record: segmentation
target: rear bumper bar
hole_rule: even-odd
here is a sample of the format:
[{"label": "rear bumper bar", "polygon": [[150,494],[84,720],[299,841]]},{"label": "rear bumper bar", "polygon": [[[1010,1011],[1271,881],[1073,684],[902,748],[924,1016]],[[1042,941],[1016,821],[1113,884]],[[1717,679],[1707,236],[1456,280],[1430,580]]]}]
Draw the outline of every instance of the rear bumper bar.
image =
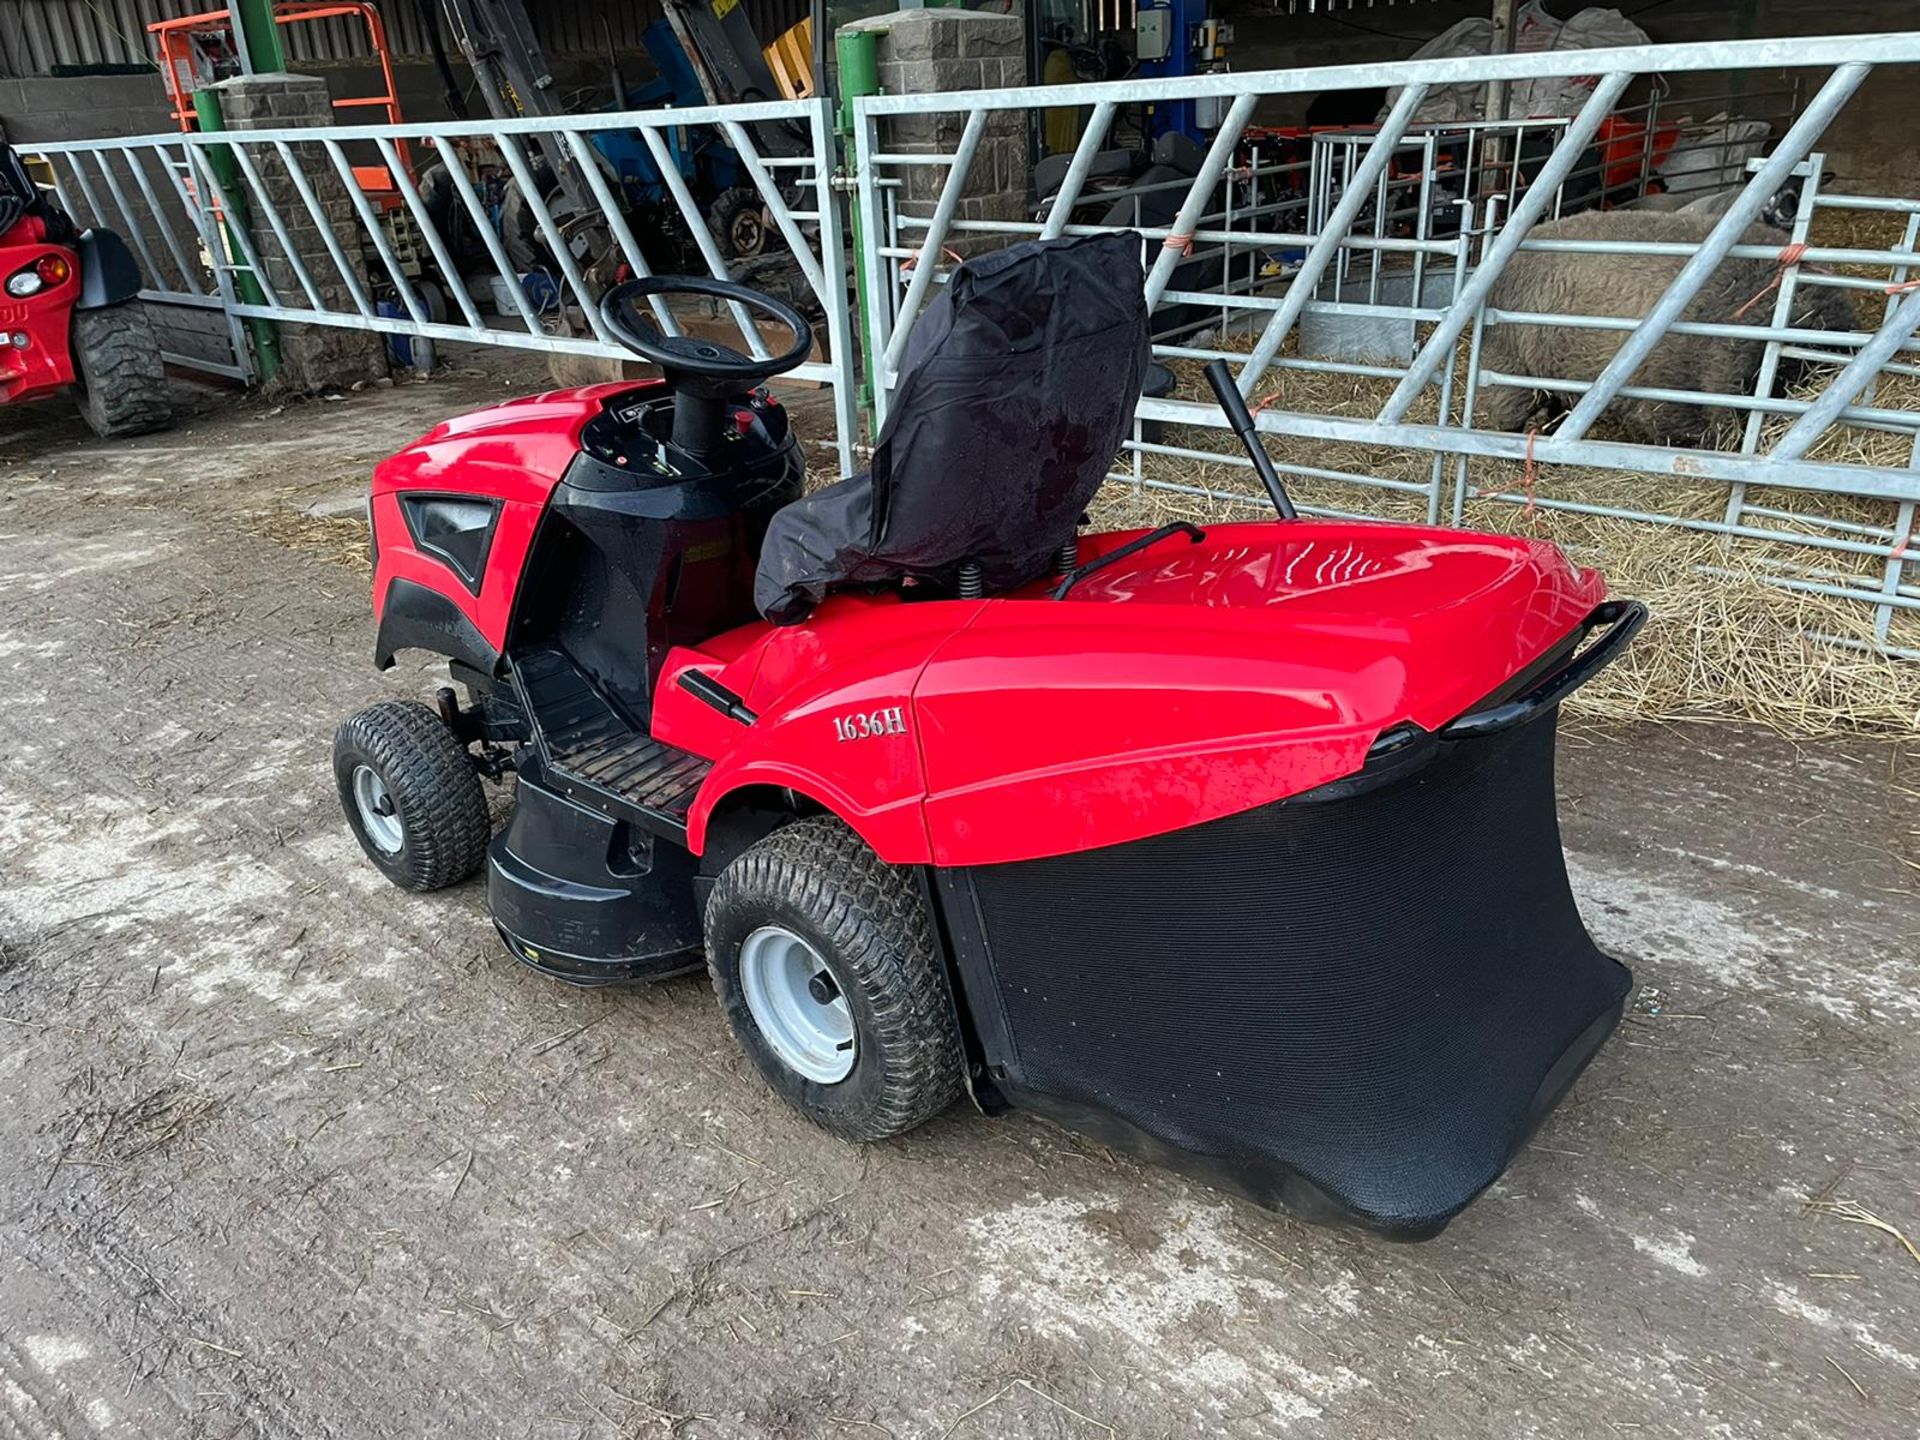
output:
[{"label": "rear bumper bar", "polygon": [[1577,627],[1582,634],[1603,631],[1597,641],[1567,654],[1563,662],[1536,680],[1519,695],[1461,716],[1440,730],[1442,738],[1457,740],[1496,735],[1541,717],[1586,683],[1621,654],[1649,616],[1645,605],[1633,600],[1610,600],[1596,607]]}]

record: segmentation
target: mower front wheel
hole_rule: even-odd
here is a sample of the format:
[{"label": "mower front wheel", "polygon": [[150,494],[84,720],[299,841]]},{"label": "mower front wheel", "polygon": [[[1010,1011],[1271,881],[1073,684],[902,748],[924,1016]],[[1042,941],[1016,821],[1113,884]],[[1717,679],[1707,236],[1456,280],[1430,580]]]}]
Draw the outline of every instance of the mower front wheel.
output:
[{"label": "mower front wheel", "polygon": [[950,992],[925,901],[909,873],[885,864],[841,822],[816,816],[787,825],[747,849],[720,873],[704,916],[709,966],[716,993],[738,1041],[774,1091],[807,1118],[844,1139],[873,1142],[910,1130],[944,1109],[961,1093],[963,1062],[952,1018]]},{"label": "mower front wheel", "polygon": [[75,311],[72,320],[72,344],[81,413],[95,434],[108,438],[141,434],[165,428],[172,420],[163,358],[157,336],[142,304],[132,301],[105,308]]},{"label": "mower front wheel", "polygon": [[334,736],[333,761],[337,785],[349,825],[367,856],[400,888],[422,893],[456,884],[472,875],[484,860],[492,831],[483,789],[467,749],[439,716],[422,704],[390,701],[369,706],[342,723]]}]

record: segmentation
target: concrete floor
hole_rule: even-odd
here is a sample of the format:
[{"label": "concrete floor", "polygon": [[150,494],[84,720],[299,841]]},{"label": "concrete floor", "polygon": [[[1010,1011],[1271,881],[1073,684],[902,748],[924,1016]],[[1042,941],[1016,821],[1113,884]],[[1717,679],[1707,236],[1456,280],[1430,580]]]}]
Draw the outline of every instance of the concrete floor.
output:
[{"label": "concrete floor", "polygon": [[337,718],[378,696],[425,694],[426,668],[373,673],[365,575],[285,536],[286,516],[362,485],[371,462],[436,419],[503,390],[477,373],[268,414],[257,402],[209,401],[170,435],[97,443],[56,408],[0,413],[0,1436],[546,1437],[681,1436],[1912,1437],[1920,1410],[1920,1264],[1886,1233],[1808,1211],[1809,1196],[1853,1201],[1920,1236],[1920,968],[1912,871],[1896,853],[1913,827],[1914,747],[1794,746],[1728,729],[1683,727],[1568,740],[1561,783],[1576,884],[1589,923],[1641,983],[1627,1024],[1503,1180],[1432,1244],[1407,1248],[1287,1222],[1021,1117],[992,1122],[959,1108],[900,1142],[860,1150],[828,1139],[776,1103],[735,1050],[704,982],[586,993],[544,980],[507,959],[487,924],[477,883],[427,899],[391,890],[361,858],[338,815],[326,755]]}]

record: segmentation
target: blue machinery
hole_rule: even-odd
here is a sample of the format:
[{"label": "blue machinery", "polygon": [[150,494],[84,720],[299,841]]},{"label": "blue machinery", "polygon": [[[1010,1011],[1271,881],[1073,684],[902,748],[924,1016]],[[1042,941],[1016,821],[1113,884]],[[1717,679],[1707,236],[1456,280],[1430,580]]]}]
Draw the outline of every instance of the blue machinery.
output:
[{"label": "blue machinery", "polygon": [[[669,23],[663,19],[652,22],[642,34],[642,43],[656,67],[656,79],[627,90],[618,102],[611,101],[601,108],[607,111],[694,107],[706,101],[693,65]],[[636,131],[600,131],[593,135],[591,142],[618,175],[628,198],[654,204],[664,203],[667,197],[659,167]],[[668,136],[667,145],[685,180],[704,180],[715,194],[743,183],[744,174],[734,150],[717,140],[689,148],[680,132]]]},{"label": "blue machinery", "polygon": [[[1139,74],[1146,77],[1191,76],[1224,68],[1226,49],[1232,41],[1232,25],[1209,16],[1209,0],[1138,0],[1135,35]],[[1197,142],[1204,140],[1217,128],[1222,117],[1221,101],[1206,99],[1181,99],[1155,106],[1150,126],[1154,137],[1176,130]]]}]

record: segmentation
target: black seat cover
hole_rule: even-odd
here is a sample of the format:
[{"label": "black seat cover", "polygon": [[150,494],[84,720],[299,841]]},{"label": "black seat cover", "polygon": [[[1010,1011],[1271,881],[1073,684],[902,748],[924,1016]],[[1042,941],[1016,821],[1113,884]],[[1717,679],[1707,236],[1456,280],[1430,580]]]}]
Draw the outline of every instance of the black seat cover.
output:
[{"label": "black seat cover", "polygon": [[4,235],[26,215],[38,216],[44,222],[46,243],[71,247],[77,234],[72,222],[34,181],[16,151],[4,141],[0,141],[0,235]]},{"label": "black seat cover", "polygon": [[1149,329],[1138,235],[1122,233],[1025,243],[964,264],[922,315],[906,348],[900,384],[868,473],[842,480],[777,512],[769,528],[756,575],[755,606],[775,624],[798,621],[831,590],[907,579],[951,586],[962,562],[977,562],[989,591],[1014,587],[1043,575],[1100,486],[1128,429],[1149,357]]}]

